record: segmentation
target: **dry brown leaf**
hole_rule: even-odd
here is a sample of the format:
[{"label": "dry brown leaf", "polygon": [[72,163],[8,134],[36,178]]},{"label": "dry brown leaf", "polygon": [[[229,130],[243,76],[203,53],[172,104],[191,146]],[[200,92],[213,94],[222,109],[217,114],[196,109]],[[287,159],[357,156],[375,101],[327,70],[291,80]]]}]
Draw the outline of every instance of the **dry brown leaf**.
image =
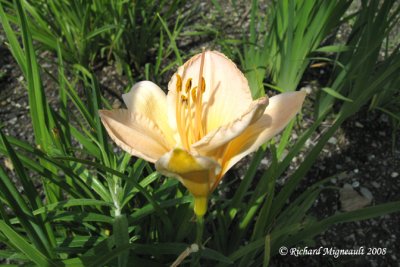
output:
[{"label": "dry brown leaf", "polygon": [[341,210],[344,211],[352,211],[360,209],[370,204],[371,203],[371,199],[369,199],[361,195],[356,191],[354,190],[350,184],[345,184],[341,190],[340,191],[340,196]]}]

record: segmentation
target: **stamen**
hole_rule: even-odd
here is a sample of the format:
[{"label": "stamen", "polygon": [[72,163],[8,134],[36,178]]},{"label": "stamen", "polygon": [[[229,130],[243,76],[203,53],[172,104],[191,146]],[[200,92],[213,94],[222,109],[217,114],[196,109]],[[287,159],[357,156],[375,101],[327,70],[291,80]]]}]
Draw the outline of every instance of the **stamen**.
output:
[{"label": "stamen", "polygon": [[[192,118],[192,113],[191,98],[190,92],[188,92],[187,97],[187,108],[189,125],[188,126],[189,128],[187,132],[188,136],[190,135],[188,134],[191,134],[190,137],[188,137],[189,141],[188,139],[189,144],[191,144],[195,142],[195,135]],[[190,91],[193,92],[193,91],[194,90]],[[193,98],[193,93],[192,96]]]},{"label": "stamen", "polygon": [[176,74],[177,81],[176,86],[177,92],[181,92],[182,90],[182,79],[179,74]]},{"label": "stamen", "polygon": [[198,82],[199,88],[202,88],[203,74],[203,70],[205,57],[205,53],[204,48],[201,56],[201,61],[199,75],[199,80]]},{"label": "stamen", "polygon": [[187,78],[185,84],[184,93],[182,86],[182,77],[176,73],[176,111],[177,129],[182,141],[182,144],[185,149],[189,149],[189,146],[202,138],[205,134],[203,123],[202,113],[203,109],[202,104],[202,96],[206,89],[205,77],[203,77],[203,73],[205,58],[205,51],[203,48],[200,65],[198,84],[192,88],[192,78]]},{"label": "stamen", "polygon": [[187,97],[183,95],[181,95],[181,103],[186,105],[187,107],[188,103],[188,97]]},{"label": "stamen", "polygon": [[[204,132],[202,122],[202,99],[203,83],[204,79],[203,76],[203,72],[205,56],[205,52],[204,49],[201,56],[201,60],[199,74],[199,78],[197,92],[197,98],[195,110],[195,123],[197,127],[196,128],[197,132],[196,133],[196,140],[200,140],[203,135],[204,137]],[[204,85],[205,87],[205,82]]]},{"label": "stamen", "polygon": [[[185,148],[187,149],[189,148],[188,137],[188,131],[187,126],[188,126],[187,122],[186,113],[186,105],[185,107],[181,107],[181,114],[180,112],[181,122],[184,124],[180,126],[182,127],[181,131],[182,131],[181,139]],[[185,100],[181,99],[184,101],[180,102],[183,104],[186,103],[187,100],[185,96]]]},{"label": "stamen", "polygon": [[196,91],[197,87],[194,87],[191,91],[192,100],[195,104],[196,100]]},{"label": "stamen", "polygon": [[184,111],[184,109],[182,109],[181,97],[183,97],[181,93],[182,89],[182,79],[179,74],[176,74],[177,81],[176,82],[176,115],[177,129],[182,141],[185,148],[188,148],[187,142],[187,140],[185,144],[185,132],[182,123],[184,120],[182,122],[182,111]]},{"label": "stamen", "polygon": [[192,86],[192,78],[190,78],[186,81],[185,90],[186,94],[188,94]]},{"label": "stamen", "polygon": [[205,91],[206,86],[204,77],[202,77],[202,83],[201,90],[203,94]]}]

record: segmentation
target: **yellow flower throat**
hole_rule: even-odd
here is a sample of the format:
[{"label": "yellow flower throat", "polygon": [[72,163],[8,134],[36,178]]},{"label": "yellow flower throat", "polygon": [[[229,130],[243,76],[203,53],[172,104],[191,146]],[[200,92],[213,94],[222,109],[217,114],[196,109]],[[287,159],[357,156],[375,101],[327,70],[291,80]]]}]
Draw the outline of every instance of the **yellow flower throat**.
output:
[{"label": "yellow flower throat", "polygon": [[202,114],[202,101],[206,86],[203,74],[203,70],[205,54],[203,50],[201,61],[198,84],[197,86],[192,87],[192,78],[188,78],[185,85],[185,89],[183,92],[182,77],[178,74],[176,74],[177,81],[176,84],[176,114],[177,128],[183,145],[185,149],[189,150],[190,145],[201,139],[205,134],[205,126],[203,125]]}]

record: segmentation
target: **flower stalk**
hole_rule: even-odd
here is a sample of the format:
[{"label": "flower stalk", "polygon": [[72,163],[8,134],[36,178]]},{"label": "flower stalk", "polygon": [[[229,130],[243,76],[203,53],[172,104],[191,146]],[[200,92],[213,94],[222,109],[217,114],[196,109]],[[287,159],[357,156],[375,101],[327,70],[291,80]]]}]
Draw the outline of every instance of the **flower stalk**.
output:
[{"label": "flower stalk", "polygon": [[199,249],[202,249],[203,247],[202,243],[204,230],[204,216],[196,216],[196,243],[199,247]]}]

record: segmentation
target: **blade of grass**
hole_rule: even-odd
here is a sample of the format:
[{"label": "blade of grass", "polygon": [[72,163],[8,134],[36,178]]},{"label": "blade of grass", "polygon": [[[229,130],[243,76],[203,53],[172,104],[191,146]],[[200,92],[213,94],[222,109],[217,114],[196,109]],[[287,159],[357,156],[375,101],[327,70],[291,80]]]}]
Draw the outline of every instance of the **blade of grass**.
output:
[{"label": "blade of grass", "polygon": [[30,259],[34,262],[39,266],[56,266],[53,262],[33,246],[30,244],[22,237],[17,233],[8,225],[4,222],[5,221],[0,220],[0,230],[13,244],[15,246]]}]

